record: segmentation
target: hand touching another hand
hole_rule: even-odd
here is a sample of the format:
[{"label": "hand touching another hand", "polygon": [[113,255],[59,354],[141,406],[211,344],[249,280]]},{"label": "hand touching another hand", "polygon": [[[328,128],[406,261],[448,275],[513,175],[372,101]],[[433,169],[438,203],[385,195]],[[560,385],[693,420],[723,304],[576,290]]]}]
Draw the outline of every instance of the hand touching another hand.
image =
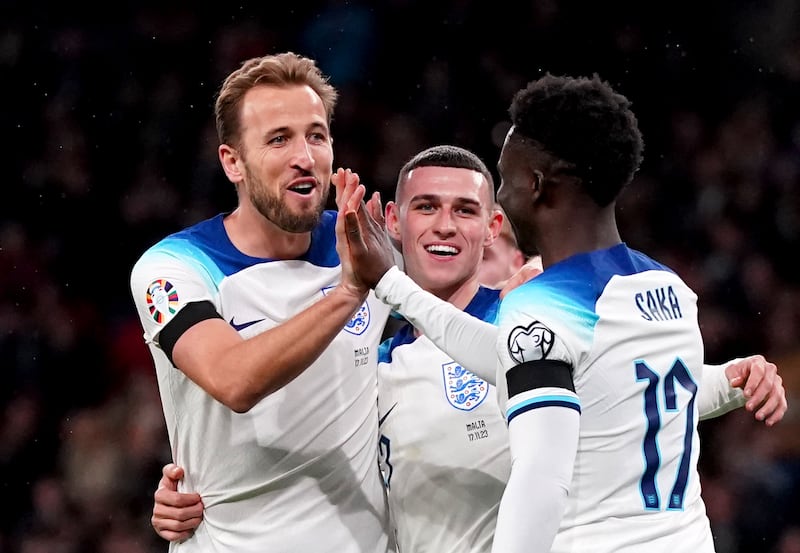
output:
[{"label": "hand touching another hand", "polygon": [[338,214],[336,224],[336,249],[340,259],[342,270],[342,278],[340,286],[345,290],[363,300],[370,288],[359,277],[353,265],[346,235],[344,213],[349,209],[349,205],[353,204],[357,206],[363,203],[365,189],[360,183],[360,179],[357,173],[353,173],[350,169],[339,168],[333,175],[331,179],[336,191],[336,202],[338,209]]},{"label": "hand touching another hand", "polygon": [[364,202],[366,191],[365,187],[361,185],[357,174],[340,168],[332,177],[332,181],[336,188],[336,200],[339,211],[336,230],[337,234],[337,250],[342,262],[344,283],[346,270],[354,285],[373,288],[388,269],[395,265],[392,243],[385,231],[385,222],[379,193],[375,192],[368,201]]},{"label": "hand touching another hand", "polygon": [[385,223],[379,194],[375,192],[366,204],[360,201],[356,203],[356,194],[351,197],[344,215],[345,219],[345,231],[350,251],[351,261],[360,280],[370,288],[374,288],[386,272],[395,264],[394,247],[385,229]]}]

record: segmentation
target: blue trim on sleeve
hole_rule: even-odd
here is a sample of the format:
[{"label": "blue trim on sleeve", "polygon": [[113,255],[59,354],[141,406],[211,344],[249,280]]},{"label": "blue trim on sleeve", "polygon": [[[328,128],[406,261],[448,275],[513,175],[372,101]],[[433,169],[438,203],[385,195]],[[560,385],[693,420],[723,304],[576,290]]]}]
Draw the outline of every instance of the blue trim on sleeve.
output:
[{"label": "blue trim on sleeve", "polygon": [[572,409],[580,413],[581,411],[580,402],[578,398],[571,396],[551,395],[532,398],[515,405],[507,411],[506,416],[508,423],[517,416],[531,410],[546,407],[562,407]]}]

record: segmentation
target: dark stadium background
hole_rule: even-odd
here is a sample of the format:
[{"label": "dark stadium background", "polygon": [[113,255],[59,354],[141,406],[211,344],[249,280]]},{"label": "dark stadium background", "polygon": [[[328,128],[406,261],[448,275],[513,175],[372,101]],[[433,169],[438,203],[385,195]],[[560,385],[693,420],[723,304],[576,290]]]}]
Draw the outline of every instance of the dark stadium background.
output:
[{"label": "dark stadium background", "polygon": [[778,362],[790,392],[790,412],[778,427],[766,431],[743,411],[701,424],[704,493],[720,553],[797,553],[800,549],[800,287],[796,267],[800,244],[800,4],[797,0],[632,2],[414,0],[220,3],[204,8],[188,3],[48,3],[11,0],[0,3],[0,123],[4,176],[0,229],[0,553],[150,553],[168,549],[149,527],[152,493],[169,452],[151,363],[127,287],[130,267],[142,250],[164,235],[235,204],[234,192],[218,165],[211,107],[221,80],[245,58],[290,49],[316,58],[342,94],[333,125],[337,165],[353,167],[370,188],[391,197],[396,172],[410,154],[435,143],[454,143],[475,150],[493,168],[507,125],[506,109],[514,91],[544,72],[601,75],[632,100],[646,139],[645,165],[618,208],[625,241],[672,265],[699,292],[708,362],[759,352]]}]

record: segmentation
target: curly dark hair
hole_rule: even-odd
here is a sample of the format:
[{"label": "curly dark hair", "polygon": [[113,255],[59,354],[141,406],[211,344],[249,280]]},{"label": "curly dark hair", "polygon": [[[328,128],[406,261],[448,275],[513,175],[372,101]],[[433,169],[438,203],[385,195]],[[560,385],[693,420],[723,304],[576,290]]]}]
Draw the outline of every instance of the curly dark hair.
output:
[{"label": "curly dark hair", "polygon": [[644,142],[629,100],[616,91],[596,74],[591,77],[556,76],[548,73],[516,93],[509,108],[509,113],[516,132],[535,141],[549,153],[572,165],[571,172],[581,178],[583,187],[598,205],[605,206],[614,200],[623,188],[631,182],[643,159]]}]

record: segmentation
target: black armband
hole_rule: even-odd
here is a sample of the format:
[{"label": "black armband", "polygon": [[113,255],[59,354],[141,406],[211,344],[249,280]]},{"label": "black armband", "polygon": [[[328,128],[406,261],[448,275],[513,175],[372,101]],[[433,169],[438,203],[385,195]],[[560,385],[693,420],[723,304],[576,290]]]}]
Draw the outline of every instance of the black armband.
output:
[{"label": "black armband", "polygon": [[207,300],[188,303],[177,313],[173,319],[169,321],[161,331],[159,335],[159,343],[161,348],[167,356],[171,363],[174,364],[172,357],[173,349],[177,341],[189,328],[202,321],[214,318],[222,318],[212,303]]},{"label": "black armband", "polygon": [[525,362],[510,369],[506,374],[506,379],[509,397],[537,388],[548,387],[554,387],[563,388],[575,392],[574,381],[573,383],[571,365],[564,361],[543,359]]}]

